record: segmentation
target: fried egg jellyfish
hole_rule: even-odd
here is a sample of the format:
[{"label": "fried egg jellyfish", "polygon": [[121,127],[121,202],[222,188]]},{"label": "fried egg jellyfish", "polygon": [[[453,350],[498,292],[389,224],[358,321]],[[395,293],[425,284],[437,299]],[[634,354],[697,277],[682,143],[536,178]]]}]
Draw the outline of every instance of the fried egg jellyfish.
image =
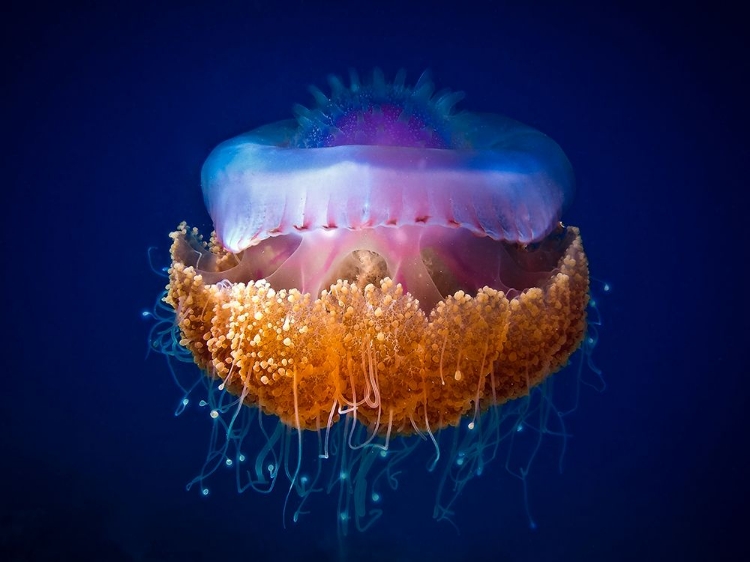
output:
[{"label": "fried egg jellyfish", "polygon": [[[234,469],[239,489],[268,493],[284,480],[283,522],[299,520],[315,492],[336,493],[338,533],[345,536],[352,525],[363,532],[381,516],[385,490],[395,490],[409,456],[425,442],[434,449],[426,470],[439,474],[433,517],[452,522],[453,506],[464,486],[498,455],[504,455],[506,469],[521,480],[526,493],[528,470],[545,436],[568,442],[564,421],[577,402],[582,369],[596,343],[597,317],[590,319],[589,272],[579,230],[559,222],[574,193],[572,168],[559,146],[544,134],[503,116],[453,111],[462,94],[446,90],[436,93],[426,73],[410,88],[402,72],[389,84],[378,69],[366,83],[352,72],[348,88],[338,77],[330,77],[330,95],[312,87],[315,108],[295,107],[296,119],[264,126],[219,145],[203,165],[203,196],[216,231],[207,240],[183,222],[173,234],[168,286],[154,313],[153,348],[165,354],[184,395],[177,412],[181,413],[197,392],[205,393],[198,403],[214,420],[210,451],[200,475],[189,484],[208,494],[207,479],[222,467]],[[581,344],[585,350],[573,372],[573,406],[562,409],[554,398],[552,374],[564,367]],[[195,363],[205,375],[185,384],[181,365]],[[525,500],[530,526],[536,526]]]}]

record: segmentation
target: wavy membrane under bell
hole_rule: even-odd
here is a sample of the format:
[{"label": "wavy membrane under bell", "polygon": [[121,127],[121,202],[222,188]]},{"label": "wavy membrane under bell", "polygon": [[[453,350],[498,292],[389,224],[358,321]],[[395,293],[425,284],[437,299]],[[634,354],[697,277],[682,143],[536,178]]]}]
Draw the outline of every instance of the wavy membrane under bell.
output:
[{"label": "wavy membrane under bell", "polygon": [[[384,505],[406,473],[426,469],[408,461],[427,449],[427,471],[435,475],[436,489],[433,517],[454,523],[454,508],[462,490],[495,456],[504,455],[506,469],[526,486],[530,465],[543,441],[553,439],[563,451],[568,437],[563,419],[575,408],[584,365],[596,340],[590,309],[588,264],[578,228],[562,225],[561,218],[574,193],[573,171],[561,147],[542,133],[503,116],[454,110],[464,94],[445,90],[437,92],[426,73],[411,87],[402,71],[389,83],[378,69],[365,81],[352,72],[347,87],[339,77],[329,77],[330,94],[312,87],[313,107],[295,106],[295,119],[269,124],[222,143],[209,156],[202,170],[202,193],[215,230],[207,239],[183,222],[172,234],[170,281],[156,309],[151,345],[168,357],[171,371],[184,393],[177,413],[196,405],[214,424],[210,452],[198,476],[188,485],[209,494],[208,479],[220,470],[235,470],[239,490],[272,491],[277,485],[285,496],[280,512],[284,524],[298,521],[318,491],[336,497],[335,517],[341,537],[353,527],[364,531],[384,513]],[[571,368],[568,382],[552,387],[574,352],[583,345],[584,352]],[[535,525],[528,500],[524,507],[531,527]],[[203,375],[191,375],[196,364]]]}]

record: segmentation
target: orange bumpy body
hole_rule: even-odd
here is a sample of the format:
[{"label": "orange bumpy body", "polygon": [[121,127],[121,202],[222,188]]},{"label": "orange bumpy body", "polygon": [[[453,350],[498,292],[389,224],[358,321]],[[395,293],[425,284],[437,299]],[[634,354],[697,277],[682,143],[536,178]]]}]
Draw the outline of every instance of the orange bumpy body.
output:
[{"label": "orange bumpy body", "polygon": [[462,417],[527,394],[530,389],[564,366],[584,337],[588,296],[588,264],[577,227],[560,228],[558,261],[544,281],[509,298],[503,292],[486,287],[471,295],[459,291],[441,301],[427,314],[416,300],[388,278],[361,287],[342,279],[317,296],[290,289],[274,289],[264,280],[237,283],[204,281],[204,272],[198,268],[202,257],[210,253],[212,273],[228,268],[234,257],[216,244],[197,244],[197,232],[183,225],[173,234],[172,264],[166,302],[174,307],[183,345],[191,351],[197,364],[210,375],[222,378],[225,389],[293,427],[315,430],[335,424],[346,411],[373,431],[384,435],[431,431],[459,423]]}]

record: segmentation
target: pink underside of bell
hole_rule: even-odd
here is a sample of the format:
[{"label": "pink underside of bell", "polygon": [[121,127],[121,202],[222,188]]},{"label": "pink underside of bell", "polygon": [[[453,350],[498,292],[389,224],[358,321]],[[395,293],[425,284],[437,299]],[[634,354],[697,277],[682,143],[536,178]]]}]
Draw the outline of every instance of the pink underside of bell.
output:
[{"label": "pink underside of bell", "polygon": [[266,279],[275,288],[297,289],[316,296],[340,278],[350,279],[353,252],[364,250],[374,253],[374,260],[381,261],[384,268],[377,277],[389,277],[418,299],[426,312],[449,293],[459,289],[471,292],[485,286],[507,291],[519,291],[535,285],[550,272],[549,264],[545,264],[536,271],[516,263],[513,246],[485,237],[481,237],[459,228],[410,226],[397,228],[384,227],[359,230],[337,229],[327,231],[321,230],[271,237],[241,253],[237,267],[218,273],[204,273],[204,279],[210,283],[225,279],[235,283]]}]

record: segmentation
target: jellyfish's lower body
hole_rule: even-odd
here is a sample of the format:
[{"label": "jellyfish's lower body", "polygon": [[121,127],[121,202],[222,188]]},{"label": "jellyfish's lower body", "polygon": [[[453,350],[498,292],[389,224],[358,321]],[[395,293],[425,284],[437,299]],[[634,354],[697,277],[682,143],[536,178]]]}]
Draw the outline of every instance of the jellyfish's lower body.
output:
[{"label": "jellyfish's lower body", "polygon": [[[561,227],[536,247],[505,248],[514,263],[533,270],[536,285],[506,292],[485,286],[470,294],[461,289],[439,301],[428,313],[402,286],[385,276],[361,288],[356,280],[337,280],[317,295],[272,285],[266,280],[222,281],[223,273],[242,261],[213,244],[202,244],[196,232],[183,226],[173,234],[172,263],[165,301],[174,308],[180,345],[189,350],[194,362],[219,384],[211,387],[209,405],[213,417],[227,420],[214,428],[227,436],[226,447],[219,447],[208,466],[245,462],[249,427],[257,420],[265,443],[257,449],[245,488],[272,488],[281,471],[290,476],[290,489],[302,499],[292,519],[296,520],[309,493],[338,484],[349,491],[339,498],[339,525],[345,533],[350,518],[362,529],[381,512],[364,506],[381,501],[380,487],[393,486],[394,469],[423,439],[435,445],[434,468],[440,458],[439,431],[452,426],[453,436],[434,514],[438,519],[449,518],[451,505],[465,483],[480,472],[497,440],[522,428],[527,417],[550,407],[542,397],[535,402],[531,391],[566,364],[585,336],[588,295],[588,267],[578,229]],[[303,449],[316,448],[312,471],[304,471]],[[320,463],[332,463],[333,476],[326,482]],[[449,501],[439,500],[450,480]],[[203,470],[200,480],[215,469]],[[282,251],[270,255],[289,257]],[[536,423],[540,436],[545,429]]]}]

